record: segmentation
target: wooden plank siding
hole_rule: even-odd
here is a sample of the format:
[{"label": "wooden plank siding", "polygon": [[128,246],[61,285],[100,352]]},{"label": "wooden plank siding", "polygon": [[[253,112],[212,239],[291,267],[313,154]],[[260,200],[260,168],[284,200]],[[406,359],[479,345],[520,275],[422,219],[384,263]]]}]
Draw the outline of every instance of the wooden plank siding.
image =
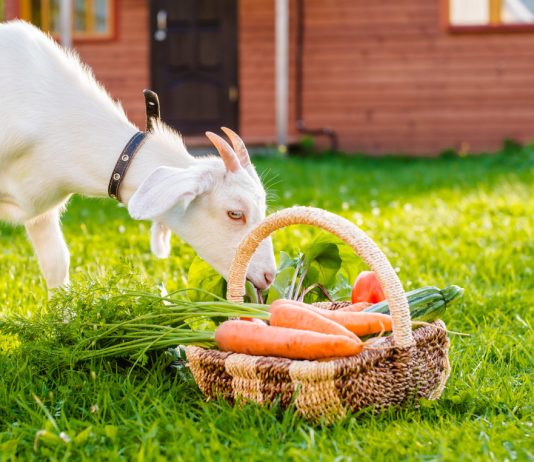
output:
[{"label": "wooden plank siding", "polygon": [[[474,151],[497,149],[506,137],[521,141],[534,140],[534,33],[451,34],[443,28],[439,1],[417,0],[329,0],[306,0],[306,33],[304,68],[304,116],[308,127],[329,127],[338,131],[341,149],[375,154],[398,153],[434,155],[449,147],[467,147]],[[274,142],[274,8],[272,0],[240,0],[240,54],[241,130],[247,140]],[[290,25],[294,31],[295,19],[294,14]],[[292,138],[299,137],[293,128]]]},{"label": "wooden plank siding", "polygon": [[80,41],[75,43],[75,47],[81,58],[93,68],[96,78],[102,82],[113,97],[121,102],[130,120],[143,129],[145,121],[144,97],[141,90],[150,86],[150,79],[149,54],[150,50],[148,9],[146,0],[117,0],[116,40],[106,41]]},{"label": "wooden plank siding", "polygon": [[[129,118],[142,129],[144,125],[144,101],[142,90],[148,88],[150,79],[149,55],[148,9],[146,0],[116,0],[117,7],[115,24],[116,30],[114,39],[102,40],[81,39],[74,41],[74,47],[79,54],[82,60],[92,68],[96,77],[106,88],[113,98],[121,102]],[[19,0],[6,0],[6,19],[11,19],[17,17],[19,13]]]},{"label": "wooden plank siding", "polygon": [[17,17],[19,13],[19,8],[18,1],[20,0],[4,0],[4,7],[3,16],[4,20],[8,20]]},{"label": "wooden plank siding", "polygon": [[[351,152],[364,152],[372,154],[403,153],[418,155],[435,155],[449,147],[468,147],[471,151],[496,150],[506,137],[522,141],[534,140],[534,31],[511,33],[449,33],[443,20],[442,8],[446,0],[305,0],[306,18],[304,73],[304,118],[308,128],[329,127],[338,132],[341,149]],[[275,143],[274,20],[274,0],[238,0],[240,131],[249,144]],[[75,47],[113,97],[121,101],[131,119],[141,127],[144,123],[144,110],[141,89],[150,86],[148,14],[148,2],[144,0],[117,0],[116,38],[112,40],[96,41],[75,41]],[[295,128],[295,59],[296,1],[290,0],[290,138],[295,141],[299,136]],[[17,16],[19,0],[5,0],[6,18]],[[192,141],[204,143],[204,136]],[[318,139],[324,147],[327,140]]]}]

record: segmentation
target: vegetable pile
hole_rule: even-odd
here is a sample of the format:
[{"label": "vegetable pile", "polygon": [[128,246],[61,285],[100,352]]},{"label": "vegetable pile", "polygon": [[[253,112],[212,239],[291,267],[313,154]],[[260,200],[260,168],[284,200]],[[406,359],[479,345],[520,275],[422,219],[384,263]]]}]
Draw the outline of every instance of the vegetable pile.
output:
[{"label": "vegetable pile", "polygon": [[[230,320],[222,323],[215,331],[215,340],[220,350],[253,355],[278,356],[287,358],[312,360],[325,358],[350,356],[360,353],[367,345],[375,342],[377,333],[382,335],[392,331],[392,322],[387,301],[371,304],[365,301],[373,297],[365,286],[362,290],[368,295],[364,297],[358,290],[361,279],[357,280],[355,285],[358,297],[361,301],[338,310],[329,310],[296,301],[280,299],[273,302],[269,310],[269,325],[260,319],[238,320]],[[450,286],[443,290],[432,287],[427,287],[415,290],[407,294],[414,327],[436,320],[444,312],[446,305],[464,292],[457,286]],[[373,284],[377,280],[373,272],[366,272],[365,278]],[[363,336],[367,341],[362,341]]]},{"label": "vegetable pile", "polygon": [[[269,304],[269,324],[256,320],[254,324],[236,320],[226,321],[217,328],[215,339],[218,347],[223,350],[256,355],[280,356],[295,359],[318,359],[328,357],[355,355],[375,340],[372,336],[388,335],[392,328],[392,323],[383,291],[375,273],[371,271],[363,271],[358,274],[352,287],[349,282],[355,275],[349,271],[355,267],[352,251],[347,252],[347,247],[335,238],[321,235],[308,245],[295,258],[284,252],[280,252],[280,264],[276,278],[269,291],[256,293],[247,282],[247,297],[250,302]],[[407,293],[414,327],[436,320],[442,315],[447,304],[462,294],[463,290],[455,285],[442,290],[435,287],[424,287]],[[205,263],[197,257],[189,271],[189,284],[224,297],[226,290],[226,282]],[[312,303],[327,300],[331,302],[347,300],[351,298],[352,304],[334,311],[315,307]],[[204,295],[200,293],[200,299],[204,300]]]},{"label": "vegetable pile", "polygon": [[[87,284],[57,295],[47,311],[31,316],[10,315],[0,318],[0,336],[12,338],[26,358],[47,368],[63,367],[97,359],[115,358],[142,366],[153,360],[155,355],[181,345],[194,345],[256,355],[268,355],[299,359],[351,356],[362,351],[373,337],[388,335],[392,328],[389,307],[373,272],[363,272],[356,278],[353,258],[340,243],[320,238],[303,248],[304,252],[294,257],[282,252],[277,277],[268,291],[260,293],[247,286],[247,302],[238,304],[224,300],[226,282],[199,258],[190,267],[188,282],[189,288],[169,294],[158,295],[148,292],[122,290],[118,288],[124,281],[112,280],[105,286],[95,287]],[[435,287],[425,287],[406,293],[414,327],[439,319],[450,302],[462,296],[463,290],[455,285],[441,290]],[[334,311],[317,308],[311,303],[323,301],[345,301],[352,299],[353,304]],[[354,287],[347,281],[356,279]]]},{"label": "vegetable pile", "polygon": [[252,323],[244,321],[226,321],[219,326],[215,333],[215,341],[221,350],[255,355],[278,356],[295,359],[318,359],[330,357],[339,357],[355,355],[363,350],[363,344],[359,336],[391,331],[391,319],[389,315],[374,313],[329,311],[299,302],[281,299],[274,302],[270,308],[270,323]]}]

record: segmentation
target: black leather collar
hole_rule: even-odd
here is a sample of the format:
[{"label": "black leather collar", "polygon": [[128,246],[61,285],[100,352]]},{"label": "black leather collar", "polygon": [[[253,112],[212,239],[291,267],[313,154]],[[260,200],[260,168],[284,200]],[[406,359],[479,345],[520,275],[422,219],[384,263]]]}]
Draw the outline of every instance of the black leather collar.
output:
[{"label": "black leather collar", "polygon": [[120,186],[134,157],[144,142],[148,133],[152,131],[153,127],[153,119],[160,119],[160,108],[158,96],[155,92],[145,89],[144,91],[146,115],[146,127],[145,132],[138,131],[128,142],[121,153],[112,172],[108,188],[108,195],[112,198],[122,202],[120,192]]}]

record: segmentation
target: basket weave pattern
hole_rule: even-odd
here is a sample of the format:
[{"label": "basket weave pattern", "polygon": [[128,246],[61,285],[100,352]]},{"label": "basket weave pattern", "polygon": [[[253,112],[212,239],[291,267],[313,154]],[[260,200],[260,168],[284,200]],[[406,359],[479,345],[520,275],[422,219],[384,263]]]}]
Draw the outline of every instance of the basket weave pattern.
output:
[{"label": "basket weave pattern", "polygon": [[297,410],[312,421],[323,418],[328,422],[368,407],[384,409],[391,405],[398,406],[412,403],[421,398],[436,399],[440,396],[449,374],[448,349],[449,343],[442,321],[414,330],[415,345],[405,349],[393,348],[391,336],[387,338],[375,349],[367,349],[357,356],[326,361],[299,361],[282,358],[252,356],[204,349],[196,347],[187,347],[187,355],[190,368],[199,387],[205,396],[211,399],[219,397],[232,401],[238,398],[251,400],[261,404],[268,404],[278,401],[283,408],[287,408],[294,399]]},{"label": "basket weave pattern", "polygon": [[[449,341],[443,323],[438,321],[412,331],[407,299],[396,274],[384,255],[368,237],[352,223],[322,210],[303,207],[294,207],[270,216],[245,239],[237,250],[228,283],[228,299],[242,302],[245,274],[252,255],[263,239],[273,231],[289,224],[313,224],[332,232],[347,242],[376,271],[388,300],[393,319],[393,335],[382,338],[357,356],[319,361],[305,361],[274,357],[263,357],[209,350],[191,346],[186,348],[188,363],[196,382],[206,397],[213,399],[220,397],[233,401],[239,398],[266,404],[278,402],[284,409],[294,402],[298,411],[308,419],[316,421],[320,419],[331,422],[347,414],[371,407],[377,410],[414,403],[421,398],[436,399],[441,395],[450,371],[448,356]],[[319,303],[322,308],[338,309],[347,303]]]}]

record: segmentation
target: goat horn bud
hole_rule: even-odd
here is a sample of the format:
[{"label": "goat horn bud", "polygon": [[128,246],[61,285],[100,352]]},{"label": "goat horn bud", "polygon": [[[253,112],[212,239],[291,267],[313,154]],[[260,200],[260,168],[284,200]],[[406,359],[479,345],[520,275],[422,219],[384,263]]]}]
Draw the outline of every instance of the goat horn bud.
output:
[{"label": "goat horn bud", "polygon": [[240,167],[239,159],[236,154],[230,146],[224,139],[212,132],[206,132],[206,135],[215,147],[220,155],[228,171],[233,172],[237,171]]},{"label": "goat horn bud", "polygon": [[245,144],[239,135],[238,135],[232,130],[226,127],[221,127],[222,131],[227,135],[231,142],[234,150],[237,155],[242,167],[245,168],[251,164],[250,159],[247,148],[246,148]]}]

